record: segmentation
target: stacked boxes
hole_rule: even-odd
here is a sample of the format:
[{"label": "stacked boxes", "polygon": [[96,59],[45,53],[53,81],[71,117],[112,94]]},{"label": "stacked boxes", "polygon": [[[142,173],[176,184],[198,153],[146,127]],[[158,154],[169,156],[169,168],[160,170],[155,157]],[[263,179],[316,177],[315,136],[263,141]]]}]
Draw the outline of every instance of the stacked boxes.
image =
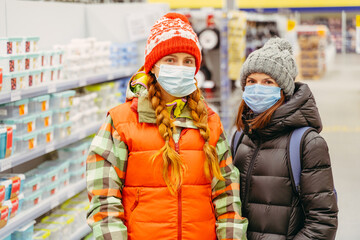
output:
[{"label": "stacked boxes", "polygon": [[0,228],[6,226],[8,220],[16,216],[22,209],[24,198],[23,191],[25,178],[25,174],[0,174]]},{"label": "stacked boxes", "polygon": [[9,92],[17,90],[30,88],[44,84],[53,81],[60,80],[62,75],[62,65],[63,51],[59,50],[45,51],[38,51],[38,45],[39,37],[13,37],[11,38],[0,38],[0,92]]},{"label": "stacked boxes", "polygon": [[74,96],[76,92],[73,90],[26,99],[6,104],[0,105],[0,129],[0,159],[6,158],[14,154],[19,154],[45,144],[51,143],[55,140],[65,138],[71,134],[72,127],[72,123],[70,120],[70,114]]}]

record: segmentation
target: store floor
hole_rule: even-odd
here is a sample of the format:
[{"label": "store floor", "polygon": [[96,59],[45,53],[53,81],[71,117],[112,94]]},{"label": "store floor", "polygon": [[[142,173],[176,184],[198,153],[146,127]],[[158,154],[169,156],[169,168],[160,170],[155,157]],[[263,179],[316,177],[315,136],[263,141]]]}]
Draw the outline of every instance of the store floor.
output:
[{"label": "store floor", "polygon": [[324,128],[321,134],[326,140],[328,144],[332,163],[335,186],[338,193],[339,217],[339,227],[336,240],[347,240],[360,239],[360,220],[359,216],[360,210],[360,119],[360,55],[353,55],[337,55],[333,64],[322,79],[310,81],[303,81],[309,85],[313,92],[321,115]]}]

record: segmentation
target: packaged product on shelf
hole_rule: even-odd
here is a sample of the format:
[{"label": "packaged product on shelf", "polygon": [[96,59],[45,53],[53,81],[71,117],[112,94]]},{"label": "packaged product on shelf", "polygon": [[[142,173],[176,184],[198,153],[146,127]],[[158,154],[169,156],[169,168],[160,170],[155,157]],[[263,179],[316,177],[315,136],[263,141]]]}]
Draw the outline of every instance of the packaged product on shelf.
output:
[{"label": "packaged product on shelf", "polygon": [[39,174],[39,170],[37,169],[33,169],[29,171],[25,173],[24,173],[26,177],[24,183],[24,196],[27,197],[36,192],[40,189],[42,182],[43,177]]},{"label": "packaged product on shelf", "polygon": [[[7,129],[5,125],[0,125],[0,159],[1,159],[5,158],[6,154],[7,137]],[[0,198],[1,200],[1,196]]]},{"label": "packaged product on shelf", "polygon": [[14,138],[14,134],[16,131],[16,125],[12,125],[10,126],[6,126],[7,130],[6,143],[6,152],[5,156],[6,158],[11,156],[13,154]]},{"label": "packaged product on shelf", "polygon": [[23,204],[23,209],[24,211],[32,208],[36,206],[38,206],[39,202],[40,204],[42,200],[42,189],[39,189],[39,190],[33,193],[28,196],[25,196]]},{"label": "packaged product on shelf", "polygon": [[12,102],[6,104],[0,105],[0,119],[8,118],[19,117],[24,116],[28,114],[29,104],[29,99],[23,99],[23,100]]},{"label": "packaged product on shelf", "polygon": [[26,70],[25,69],[25,55],[18,54],[20,55],[14,55],[10,58],[13,60],[14,60],[14,72],[18,72]]},{"label": "packaged product on shelf", "polygon": [[20,54],[24,53],[24,39],[21,37],[14,37],[13,39],[12,37],[13,49],[13,53],[16,54]]},{"label": "packaged product on shelf", "polygon": [[[32,54],[27,54],[25,60],[25,68],[28,64],[29,66],[30,67],[25,69],[32,70],[36,70],[40,68],[41,66],[40,62],[41,60],[40,54],[38,53],[30,53]],[[30,61],[29,62],[27,65],[26,61]]]},{"label": "packaged product on shelf", "polygon": [[59,189],[59,181],[55,181],[57,182],[53,182],[43,187],[44,188],[42,192],[42,199],[45,199],[54,195],[58,193]]},{"label": "packaged product on shelf", "polygon": [[24,199],[24,195],[22,192],[19,196],[12,198],[4,202],[4,205],[8,205],[9,206],[10,218],[12,218],[16,216],[22,210],[22,206]]},{"label": "packaged product on shelf", "polygon": [[59,158],[60,159],[77,159],[87,157],[88,153],[88,150],[91,144],[91,141],[87,140],[83,140],[72,144],[64,148],[59,149],[57,150]]},{"label": "packaged product on shelf", "polygon": [[34,132],[22,135],[16,135],[14,138],[14,154],[18,154],[31,150],[35,149],[37,146],[37,140],[39,132],[37,131]]},{"label": "packaged product on shelf", "polygon": [[12,181],[10,180],[0,180],[0,205],[1,207],[4,202],[4,201],[8,200],[10,195],[11,195],[11,187]]},{"label": "packaged product on shelf", "polygon": [[29,99],[29,112],[32,113],[39,113],[44,112],[49,110],[50,96],[51,95],[45,95],[41,96],[32,98]]},{"label": "packaged product on shelf", "polygon": [[70,215],[62,214],[52,214],[52,215],[45,217],[41,220],[41,223],[56,224],[60,226],[61,226],[62,230],[63,236],[71,236],[71,233],[75,233],[78,228],[78,226],[76,226],[73,224],[72,224],[74,221],[74,217]]},{"label": "packaged product on shelf", "polygon": [[27,82],[27,86],[30,88],[34,86],[34,78],[33,73],[32,71],[28,71],[26,77],[27,77],[26,82]]},{"label": "packaged product on shelf", "polygon": [[43,68],[42,67],[41,78],[41,83],[46,83],[51,82],[51,68],[47,67]]},{"label": "packaged product on shelf", "polygon": [[56,67],[50,67],[52,68],[48,68],[49,74],[49,81],[51,82],[55,82],[53,81],[57,80],[56,73],[57,70]]},{"label": "packaged product on shelf", "polygon": [[53,119],[55,124],[62,124],[70,120],[71,116],[71,108],[69,107],[65,107],[67,108],[58,108],[53,110]]},{"label": "packaged product on shelf", "polygon": [[53,111],[51,110],[43,112],[42,112],[37,115],[36,122],[36,128],[40,130],[48,127],[52,126],[53,120]]},{"label": "packaged product on shelf", "polygon": [[51,231],[50,230],[42,229],[36,229],[36,225],[35,224],[34,229],[33,238],[31,239],[36,240],[50,240],[51,235]]},{"label": "packaged product on shelf", "polygon": [[25,48],[25,52],[27,53],[31,53],[39,51],[38,50],[38,43],[40,38],[38,37],[26,37],[24,38],[25,44],[24,43]]},{"label": "packaged product on shelf", "polygon": [[42,51],[38,54],[40,54],[41,63],[41,67],[49,67],[50,65],[50,57],[52,56],[52,52],[50,51]]},{"label": "packaged product on shelf", "polygon": [[55,66],[63,64],[63,60],[64,50],[57,49],[59,50],[55,50],[54,55],[54,64]]},{"label": "packaged product on shelf", "polygon": [[71,135],[72,131],[72,122],[70,121],[68,121],[63,123],[57,124],[55,126],[55,139],[62,139],[67,137]]},{"label": "packaged product on shelf", "polygon": [[68,186],[69,186],[70,182],[70,173],[66,173],[68,174],[65,174],[59,178],[59,190],[60,190]]},{"label": "packaged product on shelf", "polygon": [[[2,74],[0,73],[0,89],[0,93],[4,93],[12,91],[11,90],[11,84],[12,74]],[[2,71],[0,67],[0,72],[1,72]]]},{"label": "packaged product on shelf", "polygon": [[74,95],[75,97],[76,91],[72,90],[67,90],[69,91],[65,91],[57,93],[51,94],[51,100],[50,98],[51,107],[54,108],[64,108],[71,107],[72,105]]},{"label": "packaged product on shelf", "polygon": [[13,74],[13,76],[15,75],[17,76],[18,88],[19,89],[25,89],[29,88],[29,84],[28,77],[29,76],[28,72],[21,72]]},{"label": "packaged product on shelf", "polygon": [[13,44],[11,38],[4,37],[0,37],[0,55],[4,55],[13,54]]},{"label": "packaged product on shelf", "polygon": [[41,83],[41,75],[42,71],[40,70],[31,70],[33,71],[29,71],[29,75],[31,74],[32,76],[33,86],[39,86]]},{"label": "packaged product on shelf", "polygon": [[3,74],[8,74],[14,72],[15,72],[15,59],[11,56],[0,56],[0,64],[2,71]]},{"label": "packaged product on shelf", "polygon": [[74,171],[71,171],[70,174],[70,182],[73,183],[78,182],[82,180],[85,180],[86,176],[86,169],[84,168]]},{"label": "packaged product on shelf", "polygon": [[34,228],[37,230],[46,230],[51,232],[49,240],[58,240],[62,238],[64,236],[68,236],[63,234],[65,233],[62,233],[62,226],[58,224],[41,223],[37,223]]},{"label": "packaged product on shelf", "polygon": [[25,175],[23,174],[18,174],[4,173],[0,173],[0,181],[4,181],[9,180],[11,181],[10,187],[10,191],[8,191],[6,197],[5,195],[5,200],[6,200],[17,197],[21,193],[23,192],[23,188],[25,177]]},{"label": "packaged product on shelf", "polygon": [[56,69],[56,74],[55,79],[58,80],[62,80],[63,78],[63,66],[57,66]]},{"label": "packaged product on shelf", "polygon": [[55,128],[54,126],[50,126],[50,127],[45,128],[39,131],[38,140],[39,145],[42,145],[50,143],[54,141],[54,134]]},{"label": "packaged product on shelf", "polygon": [[7,223],[10,217],[10,212],[9,207],[8,205],[4,205],[0,207],[0,229],[4,227]]},{"label": "packaged product on shelf", "polygon": [[32,240],[34,229],[34,224],[37,222],[34,220],[32,221],[31,221],[25,225],[21,226],[21,227],[11,234],[11,240]]},{"label": "packaged product on shelf", "polygon": [[11,118],[2,120],[3,123],[7,125],[16,125],[16,133],[17,135],[29,133],[34,132],[36,129],[36,115],[29,115],[19,118]]},{"label": "packaged product on shelf", "polygon": [[72,158],[70,162],[70,173],[74,172],[78,172],[77,171],[82,169],[84,170],[85,169],[86,171],[86,157],[88,156],[85,156],[77,158]]},{"label": "packaged product on shelf", "polygon": [[45,161],[36,168],[39,169],[39,174],[42,175],[42,180],[47,183],[56,183],[58,179],[59,175],[59,170],[57,165],[56,164],[54,165],[52,161]]},{"label": "packaged product on shelf", "polygon": [[54,58],[55,54],[55,51],[51,51],[53,50],[47,52],[50,52],[48,53],[49,55],[49,61],[48,66],[54,66],[55,64]]}]

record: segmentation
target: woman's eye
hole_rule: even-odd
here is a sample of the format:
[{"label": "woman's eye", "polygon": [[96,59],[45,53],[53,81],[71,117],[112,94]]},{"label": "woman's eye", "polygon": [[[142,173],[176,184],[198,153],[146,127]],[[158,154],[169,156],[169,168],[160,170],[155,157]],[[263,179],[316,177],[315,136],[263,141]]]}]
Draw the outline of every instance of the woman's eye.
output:
[{"label": "woman's eye", "polygon": [[174,59],[170,58],[166,59],[165,58],[165,62],[169,63],[173,63],[174,61]]},{"label": "woman's eye", "polygon": [[254,83],[254,80],[249,79],[248,78],[247,83]]},{"label": "woman's eye", "polygon": [[193,62],[192,60],[185,60],[185,64],[191,65]]}]

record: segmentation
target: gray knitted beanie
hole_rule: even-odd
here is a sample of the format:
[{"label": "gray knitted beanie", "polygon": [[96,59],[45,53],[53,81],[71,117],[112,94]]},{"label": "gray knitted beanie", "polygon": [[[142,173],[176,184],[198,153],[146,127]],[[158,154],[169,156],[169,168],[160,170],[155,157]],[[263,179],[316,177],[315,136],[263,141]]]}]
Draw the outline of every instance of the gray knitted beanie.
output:
[{"label": "gray knitted beanie", "polygon": [[241,81],[241,85],[244,91],[246,83],[246,79],[250,74],[255,73],[264,73],[272,77],[283,91],[287,97],[291,96],[294,92],[295,84],[294,82],[298,72],[294,57],[293,52],[291,45],[287,40],[279,38],[272,38],[261,48],[251,53],[243,64],[240,76]]}]

